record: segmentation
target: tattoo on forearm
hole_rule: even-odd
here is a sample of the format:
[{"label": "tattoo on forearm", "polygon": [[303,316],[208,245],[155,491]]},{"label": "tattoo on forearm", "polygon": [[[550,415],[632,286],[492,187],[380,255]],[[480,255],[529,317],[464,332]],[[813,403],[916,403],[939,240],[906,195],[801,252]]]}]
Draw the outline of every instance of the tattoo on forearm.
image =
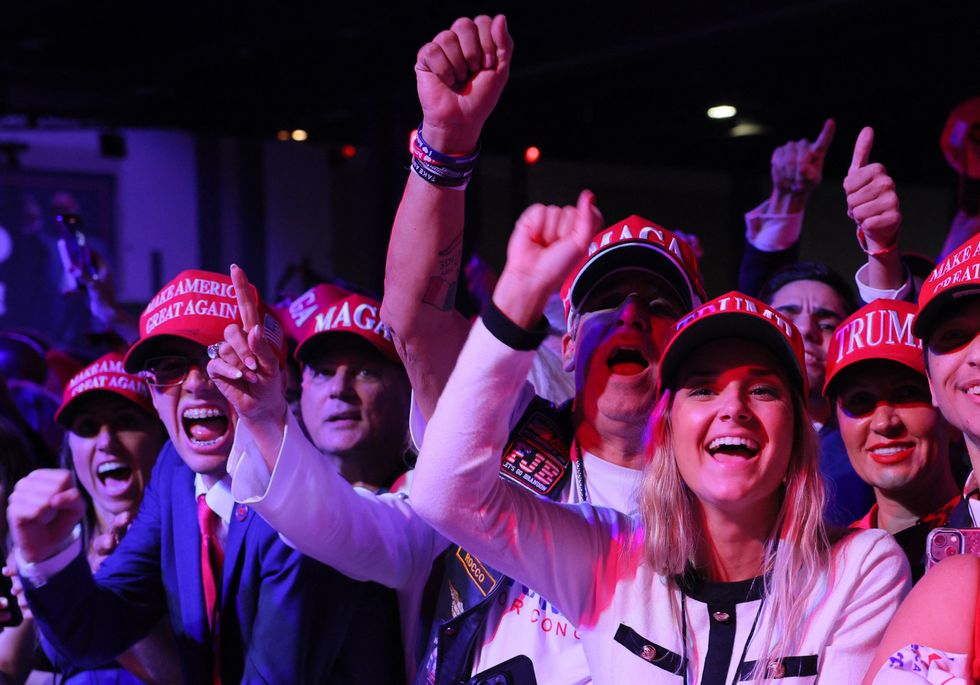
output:
[{"label": "tattoo on forearm", "polygon": [[459,231],[452,239],[449,244],[438,252],[438,275],[443,278],[450,277],[455,277],[458,272],[460,265],[463,234]]},{"label": "tattoo on forearm", "polygon": [[431,277],[422,300],[423,304],[431,306],[441,311],[448,311],[453,308],[455,301],[455,296],[458,284],[458,281],[449,281],[445,279],[436,277]]}]

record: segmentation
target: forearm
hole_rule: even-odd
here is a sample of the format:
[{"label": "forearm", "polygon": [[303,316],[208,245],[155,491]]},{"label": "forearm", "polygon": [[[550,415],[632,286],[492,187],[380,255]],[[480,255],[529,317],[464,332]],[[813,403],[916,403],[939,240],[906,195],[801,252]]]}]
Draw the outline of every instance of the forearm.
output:
[{"label": "forearm", "polygon": [[250,505],[298,550],[356,579],[375,581],[394,588],[404,588],[428,573],[433,557],[445,547],[446,542],[415,514],[410,503],[402,496],[391,494],[378,496],[353,487],[339,474],[334,464],[305,438],[296,420],[290,414],[281,445],[276,448],[271,475],[257,454],[257,448],[246,425],[239,423],[228,468],[233,477],[232,492],[236,499]]},{"label": "forearm", "polygon": [[463,240],[464,192],[431,184],[410,172],[404,194],[393,225],[386,262],[384,299],[381,312],[382,318],[390,328],[424,415],[430,417],[465,339],[468,324],[454,308],[456,290],[458,286]]},{"label": "forearm", "polygon": [[26,618],[19,626],[4,628],[0,634],[0,674],[4,678],[3,682],[18,684],[25,682],[32,669],[33,663],[34,651],[37,641],[33,619]]}]

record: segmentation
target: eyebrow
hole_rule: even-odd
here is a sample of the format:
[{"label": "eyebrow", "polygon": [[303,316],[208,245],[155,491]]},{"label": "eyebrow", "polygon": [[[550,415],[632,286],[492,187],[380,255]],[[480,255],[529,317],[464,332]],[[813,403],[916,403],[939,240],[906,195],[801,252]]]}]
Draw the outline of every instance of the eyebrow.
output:
[{"label": "eyebrow", "polygon": [[[814,316],[820,318],[835,318],[843,321],[845,316],[833,310],[822,307],[818,307],[813,310]],[[802,307],[796,304],[788,304],[775,307],[776,310],[782,313],[793,315],[801,313]]]},{"label": "eyebrow", "polygon": [[[695,380],[714,380],[724,373],[727,368],[718,366],[714,368],[706,367],[695,369],[688,373],[682,375],[682,379],[686,381]],[[749,375],[754,378],[766,377],[769,376],[780,377],[779,372],[774,368],[759,366],[749,368]]]}]

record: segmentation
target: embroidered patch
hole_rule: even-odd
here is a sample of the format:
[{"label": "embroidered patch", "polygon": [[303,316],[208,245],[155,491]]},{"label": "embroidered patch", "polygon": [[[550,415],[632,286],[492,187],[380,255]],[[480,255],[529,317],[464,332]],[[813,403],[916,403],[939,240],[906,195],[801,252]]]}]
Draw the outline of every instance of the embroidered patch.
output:
[{"label": "embroidered patch", "polygon": [[499,580],[494,578],[488,568],[474,556],[458,546],[456,552],[456,557],[463,566],[468,576],[485,597],[493,590]]},{"label": "embroidered patch", "polygon": [[538,493],[548,495],[563,479],[569,464],[569,445],[562,437],[562,433],[554,419],[541,411],[532,411],[523,425],[516,431],[516,435],[505,450],[501,464],[501,473],[508,478]]}]

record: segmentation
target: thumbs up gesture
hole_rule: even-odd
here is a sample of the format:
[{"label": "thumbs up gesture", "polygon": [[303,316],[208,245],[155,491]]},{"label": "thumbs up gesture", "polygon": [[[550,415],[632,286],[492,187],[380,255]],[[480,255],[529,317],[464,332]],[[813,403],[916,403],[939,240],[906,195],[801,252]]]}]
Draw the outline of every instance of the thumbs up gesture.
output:
[{"label": "thumbs up gesture", "polygon": [[874,139],[874,130],[865,126],[858,135],[848,173],[843,183],[846,196],[848,216],[857,223],[859,240],[864,250],[870,255],[881,254],[896,246],[901,220],[898,197],[893,179],[888,175],[884,166],[879,163],[868,163]]}]

